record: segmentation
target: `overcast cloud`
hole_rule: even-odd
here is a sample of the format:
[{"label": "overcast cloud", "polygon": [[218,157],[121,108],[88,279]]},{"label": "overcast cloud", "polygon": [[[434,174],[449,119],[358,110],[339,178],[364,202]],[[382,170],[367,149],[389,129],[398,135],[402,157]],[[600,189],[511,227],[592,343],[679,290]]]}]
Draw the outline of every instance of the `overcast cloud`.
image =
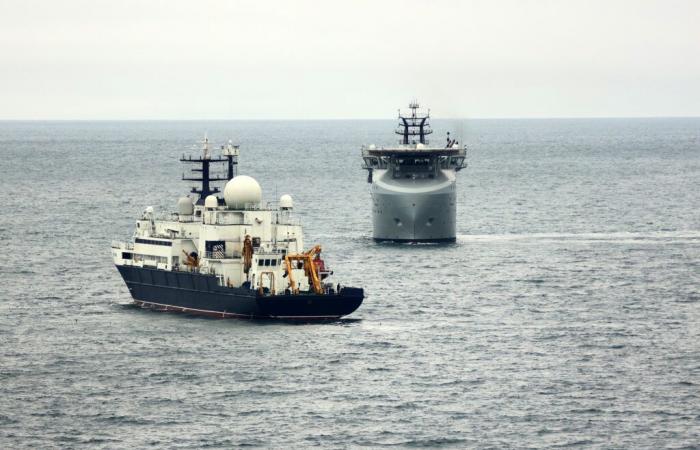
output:
[{"label": "overcast cloud", "polygon": [[28,1],[0,0],[0,119],[235,119],[390,118],[414,96],[431,108],[435,117],[465,117],[700,116],[700,1],[685,1],[291,1]]}]

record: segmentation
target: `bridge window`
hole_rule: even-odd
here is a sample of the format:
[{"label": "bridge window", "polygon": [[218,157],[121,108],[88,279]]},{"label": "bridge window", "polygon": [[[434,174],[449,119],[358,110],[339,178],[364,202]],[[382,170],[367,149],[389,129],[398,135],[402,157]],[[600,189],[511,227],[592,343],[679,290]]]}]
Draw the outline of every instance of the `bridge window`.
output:
[{"label": "bridge window", "polygon": [[148,239],[140,238],[136,238],[135,241],[137,243],[150,245],[171,246],[172,246],[172,242],[168,241],[163,241]]}]

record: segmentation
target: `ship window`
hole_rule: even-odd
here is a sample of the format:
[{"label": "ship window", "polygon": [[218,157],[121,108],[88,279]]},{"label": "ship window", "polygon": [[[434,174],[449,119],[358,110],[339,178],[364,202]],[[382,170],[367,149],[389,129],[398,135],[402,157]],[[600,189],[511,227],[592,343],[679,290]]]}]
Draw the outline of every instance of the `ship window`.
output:
[{"label": "ship window", "polygon": [[271,264],[271,263],[270,259],[265,259],[265,264],[263,265],[268,266],[272,265]]},{"label": "ship window", "polygon": [[131,252],[122,252],[122,259],[126,260],[131,259],[132,259],[132,255],[133,256]]},{"label": "ship window", "polygon": [[150,245],[171,246],[172,246],[172,242],[168,241],[161,241],[149,239],[140,238],[136,238],[135,241],[137,243]]},{"label": "ship window", "polygon": [[225,255],[225,241],[205,241],[205,248],[207,255],[207,257],[223,259]]},{"label": "ship window", "polygon": [[277,259],[272,259],[271,261],[271,265],[274,266],[278,265],[277,264]]},{"label": "ship window", "polygon": [[259,266],[263,266],[264,264],[264,260],[262,259],[258,259],[258,264]]}]

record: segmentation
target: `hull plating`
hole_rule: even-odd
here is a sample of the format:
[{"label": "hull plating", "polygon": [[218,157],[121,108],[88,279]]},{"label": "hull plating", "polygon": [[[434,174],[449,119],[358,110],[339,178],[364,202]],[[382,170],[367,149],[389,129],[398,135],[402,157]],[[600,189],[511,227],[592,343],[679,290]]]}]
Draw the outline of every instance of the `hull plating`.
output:
[{"label": "hull plating", "polygon": [[307,320],[337,318],[350,314],[361,305],[364,295],[362,289],[346,287],[339,294],[319,295],[311,293],[304,293],[297,295],[258,296],[256,292],[249,289],[220,287],[215,276],[184,272],[177,272],[130,266],[117,266],[136,304],[140,306],[158,310],[183,312],[191,314],[228,318],[297,319]]},{"label": "hull plating", "polygon": [[382,241],[425,242],[454,242],[456,237],[456,198],[454,173],[442,173],[439,178],[424,180],[391,180],[385,173],[372,184],[373,215],[373,236],[375,240]]}]

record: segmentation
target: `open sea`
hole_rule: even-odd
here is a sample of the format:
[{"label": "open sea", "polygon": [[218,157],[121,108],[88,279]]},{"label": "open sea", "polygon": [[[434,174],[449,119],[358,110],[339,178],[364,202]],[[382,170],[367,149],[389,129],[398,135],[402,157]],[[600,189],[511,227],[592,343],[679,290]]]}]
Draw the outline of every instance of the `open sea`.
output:
[{"label": "open sea", "polygon": [[[531,448],[554,447],[617,448],[700,448],[700,119],[433,120],[434,142],[443,142],[447,130],[469,146],[468,168],[458,173],[458,240],[450,245],[380,245],[371,240],[370,196],[358,149],[364,143],[394,143],[394,121],[46,122],[0,122],[0,185],[4,211],[0,220],[0,448],[308,448]],[[289,192],[303,223],[307,246],[320,242],[339,283],[364,287],[368,296],[360,309],[346,319],[326,324],[293,324],[207,319],[135,309],[110,257],[110,241],[130,238],[136,219],[147,205],[161,211],[175,210],[177,198],[187,191],[178,157],[195,150],[204,134],[220,145],[231,139],[241,145],[239,172],[259,179],[267,201]]]}]

